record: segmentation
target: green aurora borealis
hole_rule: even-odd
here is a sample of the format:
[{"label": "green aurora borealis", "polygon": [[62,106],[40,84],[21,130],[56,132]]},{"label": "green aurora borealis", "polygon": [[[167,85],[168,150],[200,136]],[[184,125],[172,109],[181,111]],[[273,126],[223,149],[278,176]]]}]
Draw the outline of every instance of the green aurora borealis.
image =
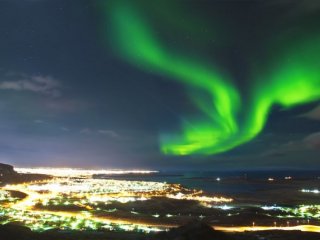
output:
[{"label": "green aurora borealis", "polygon": [[245,94],[241,91],[235,83],[233,77],[225,71],[204,61],[188,57],[182,53],[172,51],[166,47],[166,43],[160,40],[148,20],[136,4],[116,0],[104,5],[106,20],[110,24],[109,29],[113,38],[115,51],[119,56],[137,67],[155,72],[187,86],[190,90],[190,98],[199,110],[199,117],[182,124],[181,132],[177,134],[161,134],[161,151],[166,154],[179,155],[201,154],[208,155],[224,152],[234,148],[255,138],[263,129],[273,106],[277,105],[287,108],[320,100],[320,35],[315,33],[296,39],[289,44],[275,42],[276,47],[272,57],[265,59],[259,64],[259,59],[253,59],[252,70],[250,76],[250,85]]}]

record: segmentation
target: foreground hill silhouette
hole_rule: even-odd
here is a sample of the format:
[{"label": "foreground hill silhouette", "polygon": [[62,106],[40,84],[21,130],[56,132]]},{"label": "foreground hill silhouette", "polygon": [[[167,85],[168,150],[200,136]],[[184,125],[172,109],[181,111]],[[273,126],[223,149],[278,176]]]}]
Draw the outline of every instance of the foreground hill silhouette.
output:
[{"label": "foreground hill silhouette", "polygon": [[172,229],[170,231],[153,235],[134,232],[119,232],[97,231],[69,231],[49,230],[41,233],[33,232],[28,228],[17,224],[11,224],[0,225],[0,240],[80,240],[263,240],[299,240],[303,239],[308,240],[320,240],[320,234],[296,231],[266,231],[258,232],[236,233],[225,233],[214,230],[210,226],[200,222],[193,222],[180,227]]},{"label": "foreground hill silhouette", "polygon": [[230,240],[235,239],[222,232],[214,230],[213,228],[206,224],[200,221],[194,221],[187,224],[177,228],[171,229],[170,231],[161,233],[153,239],[162,240],[194,240],[198,239],[205,240]]},{"label": "foreground hill silhouette", "polygon": [[168,232],[163,233],[153,236],[146,236],[142,234],[121,232],[114,233],[110,232],[60,232],[56,230],[52,230],[41,233],[32,232],[29,228],[22,226],[14,224],[8,224],[0,226],[0,239],[11,240],[47,240],[66,239],[73,240],[90,239],[94,240],[111,239],[129,239],[127,240],[134,239],[147,240],[151,239],[158,240],[193,240],[232,240],[237,238],[232,238],[226,234],[215,230],[210,227],[210,226],[200,222],[193,222],[186,225],[173,229]]},{"label": "foreground hill silhouette", "polygon": [[171,229],[170,231],[157,234],[152,240],[303,240],[301,239],[310,240],[320,240],[320,233],[313,233],[297,231],[266,231],[256,232],[234,233],[226,233],[219,231],[215,230],[209,225],[200,221],[194,221],[180,227]]}]

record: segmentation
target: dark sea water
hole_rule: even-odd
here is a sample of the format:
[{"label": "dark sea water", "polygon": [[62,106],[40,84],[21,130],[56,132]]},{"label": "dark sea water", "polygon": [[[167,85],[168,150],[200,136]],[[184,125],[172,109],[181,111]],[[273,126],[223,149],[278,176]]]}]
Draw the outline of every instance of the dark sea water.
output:
[{"label": "dark sea water", "polygon": [[[210,193],[215,193],[232,194],[252,192],[260,189],[270,188],[267,179],[272,178],[276,180],[281,180],[289,176],[293,179],[315,179],[320,178],[320,170],[314,171],[284,170],[286,171],[214,171],[189,171],[185,172],[179,171],[163,171],[158,174],[148,176],[148,175],[137,178],[126,177],[126,179],[135,180],[154,181],[172,183],[177,183],[189,188],[203,190]],[[277,188],[277,186],[273,186],[271,187]]]}]

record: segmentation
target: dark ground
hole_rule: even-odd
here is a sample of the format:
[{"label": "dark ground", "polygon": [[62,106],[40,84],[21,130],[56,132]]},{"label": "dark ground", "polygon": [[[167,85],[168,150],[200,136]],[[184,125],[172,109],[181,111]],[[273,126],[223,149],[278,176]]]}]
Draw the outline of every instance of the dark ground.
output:
[{"label": "dark ground", "polygon": [[147,235],[143,233],[129,232],[113,232],[73,231],[63,232],[56,230],[52,230],[40,233],[33,232],[28,228],[14,224],[8,224],[0,226],[0,239],[3,240],[76,240],[320,240],[320,233],[309,233],[297,231],[268,231],[239,233],[225,233],[214,230],[207,225],[201,222],[191,222],[189,224],[173,229],[168,232],[164,232],[154,235]]}]

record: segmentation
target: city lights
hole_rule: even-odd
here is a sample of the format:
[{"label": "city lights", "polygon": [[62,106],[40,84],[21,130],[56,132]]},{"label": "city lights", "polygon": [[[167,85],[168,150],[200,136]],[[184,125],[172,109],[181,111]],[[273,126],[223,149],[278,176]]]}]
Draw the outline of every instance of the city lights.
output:
[{"label": "city lights", "polygon": [[[170,227],[164,224],[156,224],[112,217],[117,211],[116,207],[110,209],[109,205],[116,203],[123,204],[130,202],[137,202],[160,198],[179,200],[195,201],[201,204],[208,204],[213,205],[225,202],[231,202],[233,199],[214,196],[207,196],[202,191],[185,188],[178,184],[169,184],[164,182],[142,181],[134,181],[107,179],[96,179],[92,178],[92,174],[146,174],[155,173],[155,171],[123,171],[119,170],[113,171],[98,170],[56,169],[21,169],[16,169],[21,173],[33,173],[50,174],[53,178],[47,180],[27,183],[8,185],[4,186],[0,192],[0,214],[5,218],[1,223],[18,221],[36,231],[42,231],[53,228],[77,230],[90,230],[101,229],[131,231],[143,231],[147,232],[164,230]],[[26,197],[20,199],[9,197],[12,191],[23,193]],[[155,212],[149,215],[154,218],[159,218],[161,215]],[[129,212],[135,215],[139,215],[139,213],[133,210]],[[167,218],[173,216],[169,214],[164,214]]]},{"label": "city lights", "polygon": [[[119,170],[113,171],[98,170],[56,169],[20,169],[20,173],[49,173],[52,177],[45,180],[16,184],[7,184],[0,189],[0,224],[12,222],[18,222],[36,231],[44,231],[49,229],[72,230],[100,230],[150,232],[163,231],[176,226],[181,219],[197,218],[202,220],[209,219],[214,220],[218,216],[228,219],[237,218],[253,209],[256,213],[257,218],[250,222],[242,221],[241,225],[246,222],[247,226],[227,226],[223,224],[213,227],[225,231],[248,231],[271,230],[279,229],[284,230],[298,229],[302,231],[319,231],[319,227],[310,225],[320,218],[320,205],[298,205],[284,206],[276,204],[266,205],[244,205],[228,197],[219,196],[208,194],[201,190],[187,188],[179,184],[168,183],[164,181],[126,180],[127,174],[138,174],[137,176],[156,173],[155,171],[123,171]],[[98,172],[107,175],[123,175],[122,179],[92,177]],[[178,207],[171,209],[153,207],[156,203],[161,205],[165,202]],[[190,205],[199,209],[192,212],[187,211],[180,213],[180,206],[184,206],[187,210]],[[302,193],[318,193],[318,190],[302,189]],[[261,217],[266,217],[262,225],[258,221]]]}]

